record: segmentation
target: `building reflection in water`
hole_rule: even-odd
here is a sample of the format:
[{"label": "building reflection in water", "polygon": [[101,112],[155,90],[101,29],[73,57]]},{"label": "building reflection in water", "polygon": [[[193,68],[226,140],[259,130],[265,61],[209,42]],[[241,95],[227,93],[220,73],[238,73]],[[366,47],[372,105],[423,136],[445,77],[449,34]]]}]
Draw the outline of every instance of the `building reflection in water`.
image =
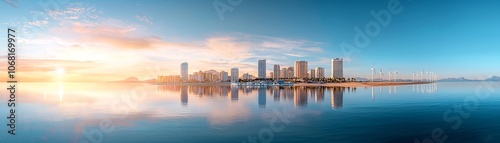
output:
[{"label": "building reflection in water", "polygon": [[307,104],[307,91],[306,87],[295,87],[294,90],[295,95],[294,98],[294,105],[297,106],[306,106]]},{"label": "building reflection in water", "polygon": [[233,101],[237,101],[238,99],[238,88],[231,88],[231,100]]},{"label": "building reflection in water", "polygon": [[180,95],[181,105],[188,106],[189,96],[208,97],[213,97],[220,96],[225,97],[229,96],[231,101],[238,101],[239,97],[239,93],[254,95],[257,91],[257,99],[258,106],[262,108],[266,108],[267,104],[267,95],[273,96],[273,101],[276,102],[286,101],[287,102],[293,102],[294,106],[300,107],[308,105],[308,98],[311,98],[310,102],[320,103],[324,101],[326,91],[329,90],[331,94],[331,107],[334,109],[338,109],[343,107],[343,95],[346,90],[350,92],[355,92],[356,88],[344,87],[283,87],[278,86],[260,87],[243,87],[221,86],[158,86],[157,89],[161,91],[177,92],[181,94]]},{"label": "building reflection in water", "polygon": [[318,89],[314,91],[317,91],[315,99],[315,102],[318,102],[316,103],[324,101],[325,91],[326,88],[324,87],[318,87]]},{"label": "building reflection in water", "polygon": [[186,86],[182,86],[181,89],[180,94],[181,92],[181,103],[183,106],[187,106],[188,102],[188,95],[187,90],[188,92],[188,87]]},{"label": "building reflection in water", "polygon": [[258,101],[259,107],[264,108],[266,107],[266,88],[262,87],[258,89]]},{"label": "building reflection in water", "polygon": [[[274,88],[270,88],[270,93],[272,93],[274,101],[278,101],[276,102],[280,101],[280,98],[281,94],[280,94],[282,90],[283,89],[278,89],[283,87],[272,87]],[[277,90],[275,89],[278,88]]]},{"label": "building reflection in water", "polygon": [[345,87],[332,87],[331,90],[331,101],[332,109],[338,109],[343,107],[343,96],[345,89]]}]

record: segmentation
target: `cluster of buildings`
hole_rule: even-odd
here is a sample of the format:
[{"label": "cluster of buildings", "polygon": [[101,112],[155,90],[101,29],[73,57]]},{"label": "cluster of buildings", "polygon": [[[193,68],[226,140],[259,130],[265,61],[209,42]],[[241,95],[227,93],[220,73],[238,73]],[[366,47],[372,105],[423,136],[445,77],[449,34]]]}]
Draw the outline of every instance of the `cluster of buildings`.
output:
[{"label": "cluster of buildings", "polygon": [[[232,68],[229,73],[225,71],[219,71],[213,70],[193,72],[192,74],[189,74],[188,62],[181,63],[180,68],[180,75],[158,76],[157,81],[161,83],[164,82],[238,82],[241,80],[259,80],[270,79],[274,80],[295,79],[303,79],[307,78],[311,79],[318,78],[325,78],[325,69],[322,67],[317,67],[309,69],[307,61],[296,61],[293,66],[283,66],[278,64],[274,64],[272,72],[270,72],[268,76],[266,72],[266,59],[258,60],[258,65],[257,76],[252,75],[248,73],[244,73],[240,77],[240,72],[238,68]],[[343,59],[340,58],[336,58],[331,61],[331,78],[343,78]]]}]

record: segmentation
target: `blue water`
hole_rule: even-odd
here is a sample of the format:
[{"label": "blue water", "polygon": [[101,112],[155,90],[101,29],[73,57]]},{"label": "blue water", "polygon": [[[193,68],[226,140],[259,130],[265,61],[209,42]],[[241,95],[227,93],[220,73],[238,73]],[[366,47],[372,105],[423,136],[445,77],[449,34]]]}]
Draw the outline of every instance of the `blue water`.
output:
[{"label": "blue water", "polygon": [[[389,86],[349,88],[335,87],[274,87],[260,88],[220,86],[171,86],[147,84],[103,83],[19,83],[16,110],[16,136],[7,134],[8,126],[1,126],[0,142],[17,142],[22,143],[57,142],[112,142],[127,143],[150,142],[184,143],[195,142],[233,143],[248,142],[271,142],[275,143],[302,142],[344,142],[348,143],[367,142],[383,143],[390,142],[397,143],[427,141],[490,143],[500,143],[500,82],[464,82],[458,83],[446,82],[420,85]],[[8,109],[6,92],[2,92],[0,105],[1,124],[7,124]]]}]

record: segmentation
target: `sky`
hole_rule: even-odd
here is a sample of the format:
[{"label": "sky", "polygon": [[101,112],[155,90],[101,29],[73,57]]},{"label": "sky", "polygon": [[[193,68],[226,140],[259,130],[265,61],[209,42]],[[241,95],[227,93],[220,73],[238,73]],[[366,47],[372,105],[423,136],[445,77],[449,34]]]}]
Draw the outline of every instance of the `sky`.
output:
[{"label": "sky", "polygon": [[[331,58],[344,58],[344,76],[371,78],[371,66],[376,67],[377,73],[382,70],[387,79],[389,70],[398,71],[398,78],[411,79],[414,72],[429,71],[436,73],[440,78],[461,77],[472,79],[482,79],[500,74],[499,57],[500,49],[500,14],[500,1],[490,0],[471,1],[467,0],[447,1],[412,0],[318,0],[314,2],[302,0],[245,0],[235,1],[217,0],[138,1],[60,0],[47,9],[47,3],[41,0],[37,3],[17,0],[3,0],[0,4],[0,25],[5,29],[9,27],[17,30],[17,75],[20,80],[39,81],[62,79],[69,81],[110,81],[121,80],[133,76],[143,80],[156,78],[156,75],[179,75],[181,62],[189,62],[189,73],[201,70],[229,71],[234,67],[240,68],[240,75],[246,72],[257,76],[257,64],[259,59],[267,59],[267,73],[271,72],[274,64],[278,64],[283,67],[293,66],[295,61],[303,60],[308,61],[309,69],[323,67],[328,78],[331,74]],[[0,72],[7,72],[7,50],[0,50]],[[7,37],[1,36],[0,44],[7,45]],[[373,16],[373,14],[390,14],[390,20],[385,16]],[[0,30],[5,36],[8,30]],[[0,79],[7,80],[3,75]]]}]

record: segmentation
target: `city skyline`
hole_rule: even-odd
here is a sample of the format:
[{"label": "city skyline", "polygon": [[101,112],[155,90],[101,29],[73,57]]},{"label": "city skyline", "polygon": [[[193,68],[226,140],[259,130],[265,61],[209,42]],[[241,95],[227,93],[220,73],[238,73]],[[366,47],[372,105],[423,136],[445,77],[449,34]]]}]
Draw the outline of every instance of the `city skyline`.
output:
[{"label": "city skyline", "polygon": [[[0,15],[2,26],[15,28],[28,38],[20,41],[18,75],[19,81],[56,81],[58,69],[64,69],[63,81],[118,81],[132,76],[144,80],[152,79],[159,75],[173,75],[179,72],[179,63],[188,62],[190,71],[208,70],[227,71],[236,66],[243,72],[258,76],[258,59],[266,59],[266,74],[272,71],[274,63],[281,67],[294,67],[294,61],[308,61],[309,71],[316,67],[325,67],[325,77],[331,77],[330,58],[344,58],[344,77],[356,77],[371,78],[371,68],[374,63],[377,70],[397,69],[399,79],[412,79],[412,74],[423,70],[438,73],[440,78],[461,77],[472,79],[484,79],[498,74],[500,67],[496,66],[500,43],[495,38],[496,33],[500,33],[500,29],[496,28],[500,23],[495,14],[500,12],[493,4],[485,2],[458,1],[451,4],[444,2],[414,1],[400,1],[398,9],[400,13],[391,13],[391,19],[382,19],[380,23],[380,14],[387,10],[388,1],[374,1],[362,0],[342,2],[336,1],[328,1],[320,3],[311,3],[304,1],[264,1],[258,0],[245,2],[233,7],[235,11],[226,11],[221,19],[213,6],[213,1],[186,1],[168,2],[146,1],[75,1],[60,6],[53,10],[47,11],[41,5],[19,0],[15,6],[0,2],[0,7],[13,13]],[[380,26],[378,34],[367,32],[365,26],[374,23]],[[361,43],[364,48],[359,48],[355,41],[362,34],[368,34],[368,42]],[[123,9],[138,9],[138,11],[125,11],[112,8],[117,2]],[[5,72],[6,62],[0,62],[1,72]],[[345,52],[345,44],[356,47]],[[1,51],[2,56],[8,51]],[[5,42],[5,36],[0,41]]]}]

